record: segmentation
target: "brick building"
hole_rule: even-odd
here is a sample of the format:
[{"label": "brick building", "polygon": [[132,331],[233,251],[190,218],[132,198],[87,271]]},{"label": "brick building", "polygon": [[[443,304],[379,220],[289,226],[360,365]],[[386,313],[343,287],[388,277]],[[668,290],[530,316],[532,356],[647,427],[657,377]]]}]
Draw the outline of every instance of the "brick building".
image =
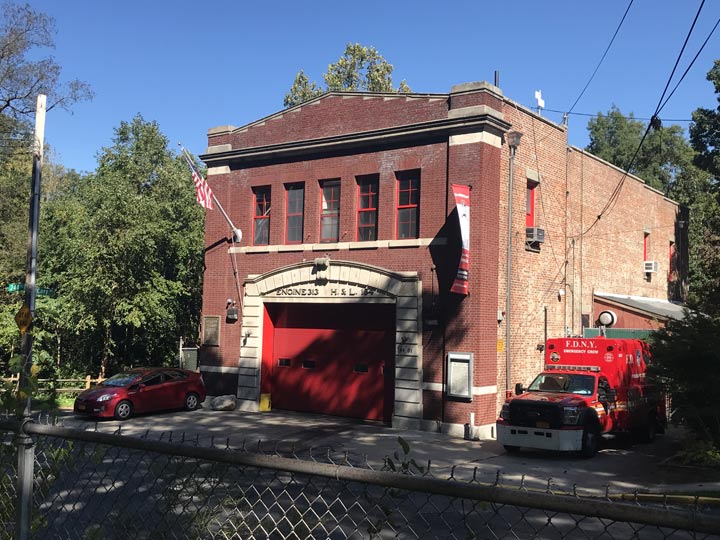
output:
[{"label": "brick building", "polygon": [[547,337],[582,334],[584,327],[626,322],[646,329],[677,313],[674,301],[682,299],[687,247],[684,209],[635,177],[567,143],[567,129],[507,99],[498,88],[486,82],[455,85],[449,94],[330,93],[241,127],[225,126],[209,130],[207,152],[201,157],[208,166],[208,181],[232,222],[245,236],[237,243],[222,212],[208,210],[200,365],[211,395],[235,394],[242,410],[277,408],[372,419],[398,426],[483,437],[491,436],[499,405],[515,382],[527,383],[542,366],[542,345]]}]

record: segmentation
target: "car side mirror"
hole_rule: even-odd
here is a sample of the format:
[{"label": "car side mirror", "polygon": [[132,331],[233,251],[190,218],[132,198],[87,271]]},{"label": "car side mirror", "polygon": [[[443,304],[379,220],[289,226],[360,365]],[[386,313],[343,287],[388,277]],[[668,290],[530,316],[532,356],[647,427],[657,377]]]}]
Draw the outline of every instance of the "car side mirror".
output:
[{"label": "car side mirror", "polygon": [[132,385],[127,389],[130,391],[135,391],[139,390],[140,386],[141,385],[135,384],[133,385]]},{"label": "car side mirror", "polygon": [[516,383],[515,388],[515,394],[518,395],[524,393],[524,388],[522,384],[523,383]]}]

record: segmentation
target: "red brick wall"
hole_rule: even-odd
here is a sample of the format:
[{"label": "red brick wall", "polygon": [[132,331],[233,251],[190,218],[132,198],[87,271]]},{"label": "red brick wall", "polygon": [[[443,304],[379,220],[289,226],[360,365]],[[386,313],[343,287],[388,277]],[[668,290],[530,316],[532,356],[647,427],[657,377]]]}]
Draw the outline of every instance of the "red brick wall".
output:
[{"label": "red brick wall", "polygon": [[[341,184],[340,242],[354,241],[357,197],[356,176],[378,173],[380,181],[379,240],[395,239],[395,172],[413,169],[421,170],[420,237],[442,239],[429,247],[381,248],[354,250],[327,247],[330,258],[356,261],[393,270],[417,272],[423,286],[423,318],[439,320],[438,326],[426,326],[422,334],[424,383],[442,384],[447,351],[474,352],[473,386],[487,389],[497,385],[497,395],[476,396],[472,403],[442,400],[440,392],[424,391],[424,418],[463,425],[474,412],[477,424],[492,424],[507,387],[528,382],[542,366],[542,352],[537,348],[546,338],[581,333],[581,315],[592,312],[592,291],[667,298],[668,244],[675,228],[677,205],[633,178],[590,155],[567,145],[566,129],[508,100],[501,105],[504,119],[523,135],[514,160],[510,342],[506,343],[506,321],[498,323],[498,311],[506,311],[507,227],[510,153],[506,143],[499,147],[485,141],[454,145],[436,139],[401,148],[369,149],[353,155],[324,156],[252,167],[209,176],[211,186],[236,225],[244,231],[243,247],[252,244],[253,187],[267,185],[272,187],[271,245],[285,244],[285,183],[305,182],[305,243],[319,242],[320,179],[340,178]],[[332,95],[253,124],[246,129],[210,136],[209,145],[231,143],[236,150],[387,128],[447,118],[450,99],[453,109],[481,105],[500,106],[500,97],[486,88],[440,97],[373,97]],[[206,237],[207,248],[203,314],[224,316],[227,298],[237,299],[233,262],[237,262],[239,279],[322,255],[322,251],[227,254],[228,227],[218,211],[207,212]],[[459,241],[450,184],[471,184],[470,296],[462,297],[448,293],[457,265]],[[203,365],[237,366],[241,323],[222,323],[220,348],[202,348]],[[536,190],[535,225],[545,230],[545,242],[530,250],[525,243],[525,202],[527,179],[540,180]],[[642,236],[650,233],[650,259],[659,261],[661,270],[648,281],[642,271]],[[622,180],[620,196],[596,224],[592,224]],[[508,382],[505,376],[506,346],[511,352],[511,372]]]}]

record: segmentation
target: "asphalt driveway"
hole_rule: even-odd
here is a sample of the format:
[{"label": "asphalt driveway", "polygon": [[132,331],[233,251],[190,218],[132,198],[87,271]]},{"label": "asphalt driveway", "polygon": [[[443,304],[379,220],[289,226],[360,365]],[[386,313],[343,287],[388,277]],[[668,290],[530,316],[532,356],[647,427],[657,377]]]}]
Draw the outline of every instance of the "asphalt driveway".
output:
[{"label": "asphalt driveway", "polygon": [[442,478],[475,479],[480,482],[516,485],[522,483],[529,487],[549,489],[554,492],[572,492],[598,494],[611,493],[654,492],[658,493],[720,490],[720,473],[713,475],[707,471],[669,465],[669,459],[681,447],[683,432],[673,427],[650,444],[633,444],[615,439],[607,439],[594,459],[584,459],[572,454],[527,450],[509,456],[495,440],[471,441],[455,438],[439,433],[394,429],[379,423],[334,417],[277,411],[254,413],[238,411],[218,411],[202,408],[192,412],[177,411],[135,417],[121,423],[113,420],[96,422],[67,413],[62,418],[65,427],[97,430],[104,432],[120,432],[129,436],[141,436],[169,441],[193,440],[200,445],[222,445],[267,453],[296,454],[303,459],[310,454],[327,453],[335,459],[347,458],[351,463],[367,463],[376,468],[382,467],[384,459],[397,453],[402,458],[402,449],[397,437],[402,437],[410,447],[409,457],[425,468],[429,464],[432,475]]}]

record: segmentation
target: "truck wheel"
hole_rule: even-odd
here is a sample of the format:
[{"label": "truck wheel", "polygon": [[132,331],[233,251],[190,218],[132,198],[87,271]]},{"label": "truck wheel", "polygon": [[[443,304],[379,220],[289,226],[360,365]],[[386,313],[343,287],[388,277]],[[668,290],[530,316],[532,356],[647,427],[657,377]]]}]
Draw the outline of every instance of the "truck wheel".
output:
[{"label": "truck wheel", "polygon": [[599,442],[599,433],[596,427],[588,425],[584,427],[582,438],[582,447],[580,452],[583,458],[591,458],[597,453]]},{"label": "truck wheel", "polygon": [[507,454],[515,454],[519,452],[520,448],[521,447],[509,445],[504,445],[504,448]]}]

